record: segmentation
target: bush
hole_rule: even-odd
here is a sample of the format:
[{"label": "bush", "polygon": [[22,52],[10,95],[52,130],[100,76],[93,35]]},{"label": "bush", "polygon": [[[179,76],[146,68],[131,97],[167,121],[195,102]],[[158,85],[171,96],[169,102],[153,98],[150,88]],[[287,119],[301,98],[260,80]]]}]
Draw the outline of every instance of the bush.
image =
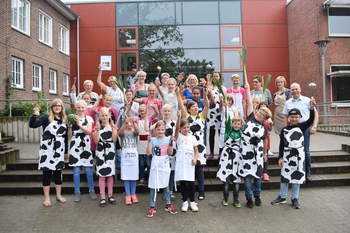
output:
[{"label": "bush", "polygon": [[[12,104],[12,116],[31,116],[33,113],[33,109],[35,105],[38,105],[38,103],[21,103],[19,104]],[[6,108],[0,111],[0,115],[3,116],[8,116],[10,115],[10,111],[9,106],[6,106]],[[46,104],[44,103],[39,103],[40,108],[41,110],[41,114],[43,114],[47,113],[46,108]]]}]

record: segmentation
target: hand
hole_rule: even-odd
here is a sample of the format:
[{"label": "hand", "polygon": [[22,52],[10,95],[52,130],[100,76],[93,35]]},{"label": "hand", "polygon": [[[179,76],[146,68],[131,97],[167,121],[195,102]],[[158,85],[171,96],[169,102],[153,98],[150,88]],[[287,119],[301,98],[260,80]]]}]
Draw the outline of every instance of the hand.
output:
[{"label": "hand", "polygon": [[148,143],[151,142],[151,135],[148,135]]},{"label": "hand", "polygon": [[266,162],[268,161],[267,153],[263,155],[263,159],[265,163]]},{"label": "hand", "polygon": [[40,108],[37,104],[33,109],[33,114],[37,116],[41,115],[40,114]]},{"label": "hand", "polygon": [[197,164],[197,160],[193,159],[192,161],[192,165],[195,166]]},{"label": "hand", "polygon": [[245,89],[250,89],[250,86],[248,82],[246,82],[246,84],[244,86]]},{"label": "hand", "polygon": [[282,158],[278,160],[278,165],[281,167],[283,167],[283,164],[284,162]]},{"label": "hand", "polygon": [[160,85],[161,87],[161,83],[158,77],[156,77],[155,81],[155,85],[159,87]]},{"label": "hand", "polygon": [[312,98],[311,96],[310,101],[310,105],[312,108],[316,107],[316,102],[313,96]]},{"label": "hand", "polygon": [[99,122],[97,122],[95,126],[96,131],[99,131],[101,128],[101,126]]},{"label": "hand", "polygon": [[102,71],[103,65],[101,64],[99,64],[98,69],[100,71]]},{"label": "hand", "polygon": [[317,131],[317,126],[312,126],[310,130],[310,132],[311,134],[315,134]]},{"label": "hand", "polygon": [[182,113],[180,109],[177,113],[177,114],[178,119],[182,119],[181,118]]}]

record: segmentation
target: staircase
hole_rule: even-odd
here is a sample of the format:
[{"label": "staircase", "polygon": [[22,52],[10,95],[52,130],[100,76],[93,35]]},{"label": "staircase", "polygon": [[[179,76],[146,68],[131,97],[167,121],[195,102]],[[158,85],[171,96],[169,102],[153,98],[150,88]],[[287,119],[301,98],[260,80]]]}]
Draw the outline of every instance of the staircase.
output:
[{"label": "staircase", "polygon": [[[346,185],[350,185],[350,152],[340,151],[328,151],[312,152],[312,181],[302,185],[304,187],[342,186]],[[35,194],[42,194],[42,188],[41,184],[42,178],[42,172],[37,169],[38,165],[36,160],[19,160],[8,163],[6,170],[0,174],[0,195]],[[216,177],[218,160],[208,160],[205,169],[205,185],[206,191],[222,191],[223,187],[221,182]],[[280,175],[280,169],[277,164],[277,158],[272,156],[269,160],[269,169],[270,181],[262,183],[262,189],[275,189],[279,188]],[[73,173],[71,168],[66,163],[66,168],[63,172],[63,193],[73,193]],[[85,174],[81,173],[81,192],[88,192]],[[120,180],[120,175],[118,174],[118,180],[114,187],[115,191],[119,193],[123,192],[123,186]],[[147,186],[137,186],[137,192],[147,192]],[[94,176],[96,191],[98,187],[97,176]],[[52,192],[54,188],[52,184]]]}]

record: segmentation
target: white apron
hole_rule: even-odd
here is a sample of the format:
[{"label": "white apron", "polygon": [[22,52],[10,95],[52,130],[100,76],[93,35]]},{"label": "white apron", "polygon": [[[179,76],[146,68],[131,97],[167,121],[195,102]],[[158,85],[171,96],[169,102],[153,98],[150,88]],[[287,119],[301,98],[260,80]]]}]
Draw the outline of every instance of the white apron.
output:
[{"label": "white apron", "polygon": [[195,179],[195,166],[191,164],[194,157],[194,156],[193,152],[181,149],[179,149],[176,154],[176,158],[175,181],[194,181]]},{"label": "white apron", "polygon": [[139,168],[138,153],[136,148],[122,148],[121,159],[121,179],[124,180],[138,180],[139,178]]},{"label": "white apron", "polygon": [[149,177],[148,187],[154,189],[160,189],[168,187],[169,183],[171,168],[170,170],[169,156],[167,155],[165,156],[153,156],[152,159],[150,172]]}]

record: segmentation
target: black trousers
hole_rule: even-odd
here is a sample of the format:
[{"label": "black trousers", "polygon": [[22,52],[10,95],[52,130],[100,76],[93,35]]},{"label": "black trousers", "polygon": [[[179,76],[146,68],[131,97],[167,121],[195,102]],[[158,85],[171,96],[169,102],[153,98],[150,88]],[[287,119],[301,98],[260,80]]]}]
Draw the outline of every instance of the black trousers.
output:
[{"label": "black trousers", "polygon": [[[239,183],[233,183],[233,200],[236,201],[238,200],[239,190]],[[229,196],[229,188],[230,184],[229,182],[225,182],[224,185],[224,191],[223,193],[224,199],[227,203]]]},{"label": "black trousers", "polygon": [[58,170],[54,171],[50,170],[47,170],[43,171],[43,178],[42,185],[45,186],[49,186],[51,182],[52,178],[53,177],[54,177],[54,181],[56,185],[61,185],[62,183],[62,170]]},{"label": "black trousers", "polygon": [[194,202],[195,192],[195,186],[193,181],[180,181],[181,192],[182,196],[182,201],[186,202],[189,198],[191,202]]},{"label": "black trousers", "polygon": [[[209,129],[209,140],[210,154],[214,154],[215,142],[215,132],[216,134],[215,126],[211,126]],[[220,134],[220,130],[218,130],[219,136]]]}]

